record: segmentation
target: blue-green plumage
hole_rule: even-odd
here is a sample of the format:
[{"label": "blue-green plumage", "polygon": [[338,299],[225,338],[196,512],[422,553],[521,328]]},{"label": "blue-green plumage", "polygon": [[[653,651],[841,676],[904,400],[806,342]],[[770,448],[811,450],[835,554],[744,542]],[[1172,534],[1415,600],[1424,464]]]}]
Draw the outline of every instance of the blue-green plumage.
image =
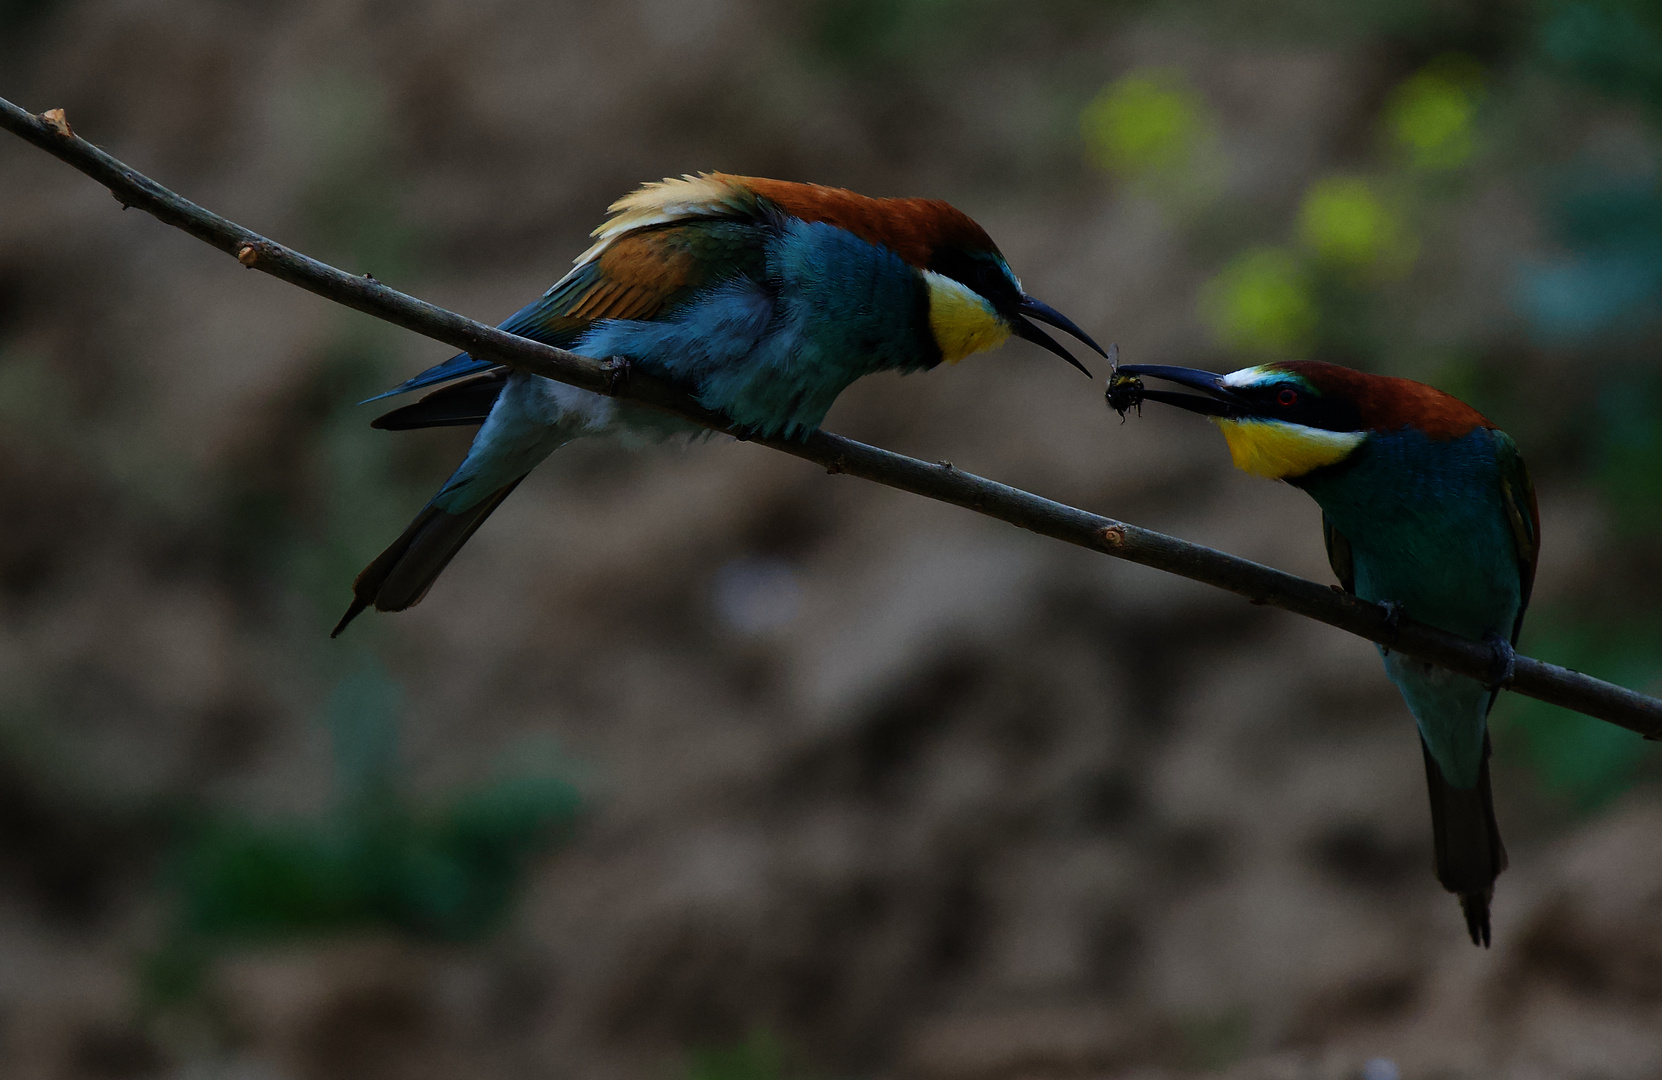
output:
[{"label": "blue-green plumage", "polygon": [[[974,222],[942,202],[905,199],[880,200],[811,185],[709,174],[645,187],[613,205],[614,215],[568,275],[501,325],[513,333],[598,358],[626,358],[634,367],[678,385],[702,404],[756,435],[800,438],[817,428],[842,390],[867,373],[920,370],[988,348],[1017,333],[1079,364],[1026,318],[1054,324],[1095,345],[1059,313],[1025,295],[993,243]],[[482,425],[465,460],[401,537],[366,568],[354,583],[354,600],[335,633],[368,606],[398,611],[417,603],[457,550],[525,475],[560,445],[585,435],[613,432],[653,439],[700,430],[673,417],[534,376],[509,372],[463,354],[418,375],[388,393],[439,387],[416,403],[378,418],[376,426],[393,429],[476,423]]]},{"label": "blue-green plumage", "polygon": [[840,392],[861,376],[885,370],[908,372],[934,367],[941,357],[927,324],[927,295],[917,273],[891,249],[869,243],[832,225],[792,220],[776,230],[757,228],[755,240],[762,257],[744,271],[712,284],[658,321],[602,321],[573,346],[587,355],[627,357],[644,370],[686,386],[701,403],[760,435],[795,437],[817,428]]},{"label": "blue-green plumage", "polygon": [[[1351,590],[1362,599],[1399,604],[1407,616],[1476,640],[1493,633],[1510,640],[1522,609],[1523,593],[1492,428],[1479,428],[1455,439],[1433,440],[1412,426],[1371,435],[1343,462],[1292,481],[1316,499],[1329,525],[1350,543]],[[1451,784],[1463,789],[1476,786],[1483,750],[1485,721],[1494,694],[1476,681],[1384,649],[1387,674],[1400,689],[1434,758]]]},{"label": "blue-green plumage", "polygon": [[[1244,369],[1225,376],[1184,368],[1127,366],[1111,384],[1109,402],[1119,408],[1150,398],[1209,415],[1225,433],[1235,464],[1251,473],[1288,481],[1309,493],[1321,507],[1328,558],[1344,589],[1413,619],[1492,644],[1505,670],[1531,591],[1539,541],[1533,489],[1514,442],[1469,406],[1426,385],[1315,362],[1288,362]],[[1489,905],[1495,879],[1507,864],[1489,788],[1487,717],[1496,693],[1473,679],[1382,648],[1387,675],[1400,690],[1420,730],[1431,808],[1438,881],[1459,896],[1473,943],[1490,943]],[[1126,382],[1146,375],[1203,391],[1203,396],[1137,388],[1129,399]]]}]

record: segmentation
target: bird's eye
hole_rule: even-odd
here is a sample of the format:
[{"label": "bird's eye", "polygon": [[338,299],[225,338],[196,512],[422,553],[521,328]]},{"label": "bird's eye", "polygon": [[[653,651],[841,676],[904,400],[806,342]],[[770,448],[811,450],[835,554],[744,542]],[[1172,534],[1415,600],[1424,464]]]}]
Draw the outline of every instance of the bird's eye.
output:
[{"label": "bird's eye", "polygon": [[1297,402],[1299,395],[1295,390],[1289,387],[1284,387],[1277,393],[1277,400],[1281,406],[1290,406]]}]

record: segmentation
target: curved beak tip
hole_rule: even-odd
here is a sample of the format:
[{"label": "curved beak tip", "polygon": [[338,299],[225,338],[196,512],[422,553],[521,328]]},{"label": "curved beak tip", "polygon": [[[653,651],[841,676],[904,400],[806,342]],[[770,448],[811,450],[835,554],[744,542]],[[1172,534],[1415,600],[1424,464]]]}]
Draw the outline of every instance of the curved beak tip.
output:
[{"label": "curved beak tip", "polygon": [[1095,378],[1088,369],[1050,335],[1024,318],[1017,318],[1013,323],[1015,335],[1031,342],[1051,352],[1091,378]]},{"label": "curved beak tip", "polygon": [[1073,321],[1043,302],[1024,294],[1021,298],[1018,309],[1021,314],[1062,330],[1075,338],[1105,358],[1112,360],[1107,352]]}]

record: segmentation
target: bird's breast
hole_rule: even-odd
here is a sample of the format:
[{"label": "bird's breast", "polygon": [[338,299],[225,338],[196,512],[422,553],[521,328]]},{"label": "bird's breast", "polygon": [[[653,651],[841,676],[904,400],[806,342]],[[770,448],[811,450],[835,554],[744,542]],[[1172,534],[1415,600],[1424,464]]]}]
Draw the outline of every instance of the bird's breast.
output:
[{"label": "bird's breast", "polygon": [[1412,429],[1372,436],[1342,468],[1319,473],[1300,484],[1321,505],[1331,524],[1351,542],[1358,594],[1370,600],[1391,600],[1403,604],[1410,616],[1478,639],[1490,630],[1509,635],[1521,601],[1521,580],[1508,520],[1501,496],[1491,434],[1485,428],[1458,439],[1434,440]]}]

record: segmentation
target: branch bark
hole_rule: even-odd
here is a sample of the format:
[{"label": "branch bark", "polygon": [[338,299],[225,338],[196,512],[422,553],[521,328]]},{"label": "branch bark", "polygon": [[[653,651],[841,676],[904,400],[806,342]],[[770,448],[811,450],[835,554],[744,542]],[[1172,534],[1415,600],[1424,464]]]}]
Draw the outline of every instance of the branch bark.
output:
[{"label": "branch bark", "polygon": [[[1486,679],[1493,660],[1489,646],[1403,617],[1394,628],[1382,607],[1337,590],[1254,562],[1082,510],[940,464],[930,464],[818,430],[804,440],[755,439],[760,444],[844,473],[969,509],[1055,539],[1234,592],[1256,603],[1279,607],[1474,678]],[[106,186],[123,206],[137,207],[236,258],[243,266],[265,272],[323,297],[473,354],[523,371],[655,408],[742,439],[746,435],[669,383],[611,361],[593,359],[518,337],[414,298],[369,278],[351,275],[284,246],[194,204],[74,135],[60,109],[38,117],[0,98],[0,125]],[[1622,726],[1651,739],[1662,739],[1662,700],[1542,661],[1519,655],[1510,690]]]}]

